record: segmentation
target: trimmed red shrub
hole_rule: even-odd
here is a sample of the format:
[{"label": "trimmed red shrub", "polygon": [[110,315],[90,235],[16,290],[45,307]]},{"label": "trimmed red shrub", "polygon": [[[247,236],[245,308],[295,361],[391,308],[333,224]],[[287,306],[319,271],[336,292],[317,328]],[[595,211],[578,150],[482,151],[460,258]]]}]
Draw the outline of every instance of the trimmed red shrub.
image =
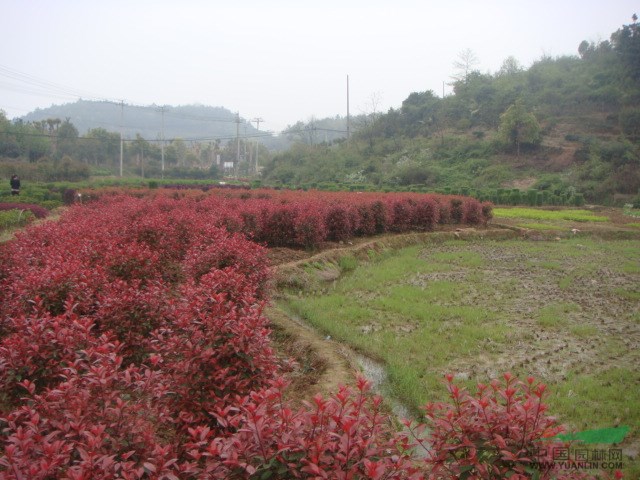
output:
[{"label": "trimmed red shrub", "polygon": [[415,204],[411,199],[395,198],[391,198],[388,204],[392,219],[389,226],[389,230],[395,232],[405,232],[410,231],[414,223]]},{"label": "trimmed red shrub", "polygon": [[354,232],[356,236],[371,236],[376,234],[376,221],[372,204],[365,203],[363,204],[357,205],[357,213],[359,218],[358,222],[358,226]]},{"label": "trimmed red shrub", "polygon": [[294,206],[290,205],[279,205],[268,209],[264,209],[261,222],[262,230],[256,240],[265,242],[268,246],[279,247],[294,246],[294,235],[298,212]]},{"label": "trimmed red shrub", "polygon": [[463,212],[462,218],[462,222],[466,224],[475,225],[479,224],[483,222],[483,217],[482,206],[479,202],[474,199],[470,199],[466,198],[463,202],[462,208]]},{"label": "trimmed red shrub", "polygon": [[371,203],[371,208],[373,215],[375,226],[375,234],[381,234],[387,231],[389,222],[388,216],[388,212],[386,206],[381,200],[376,200]]},{"label": "trimmed red shrub", "polygon": [[433,230],[438,223],[440,218],[440,209],[436,200],[430,197],[428,197],[419,200],[416,206],[414,218],[416,227],[422,229],[429,230]]},{"label": "trimmed red shrub", "polygon": [[327,210],[325,214],[324,221],[327,232],[327,239],[331,241],[344,241],[351,237],[356,229],[355,218],[351,213],[347,205],[333,204]]},{"label": "trimmed red shrub", "polygon": [[[45,313],[38,316],[28,316],[22,315],[8,318],[4,326],[5,330],[0,347],[0,390],[2,398],[1,404],[18,402],[22,392],[18,386],[21,382],[30,381],[39,392],[46,387],[53,387],[61,381],[62,371],[74,363],[79,353],[96,344],[96,339],[91,331],[93,327],[92,320],[79,317],[71,311],[73,306],[68,306],[69,312],[55,317]],[[37,308],[42,313],[44,308]]]},{"label": "trimmed red shrub", "polygon": [[300,245],[306,248],[311,248],[319,246],[321,242],[328,238],[327,228],[325,224],[324,219],[319,216],[317,212],[307,210],[302,212],[298,215],[295,230],[295,244]]},{"label": "trimmed red shrub", "polygon": [[450,219],[451,223],[457,224],[462,223],[464,214],[463,206],[463,202],[462,198],[455,197],[450,199]]},{"label": "trimmed red shrub", "polygon": [[161,436],[172,419],[152,400],[159,381],[153,373],[132,367],[123,368],[116,344],[107,342],[83,351],[72,365],[64,369],[64,380],[56,387],[38,395],[32,382],[24,381],[25,405],[3,416],[4,430],[4,454],[0,459],[0,475],[4,478],[48,479],[53,478],[86,479],[144,478],[147,473],[154,472],[160,475],[172,475],[175,470],[176,453],[171,438]]}]

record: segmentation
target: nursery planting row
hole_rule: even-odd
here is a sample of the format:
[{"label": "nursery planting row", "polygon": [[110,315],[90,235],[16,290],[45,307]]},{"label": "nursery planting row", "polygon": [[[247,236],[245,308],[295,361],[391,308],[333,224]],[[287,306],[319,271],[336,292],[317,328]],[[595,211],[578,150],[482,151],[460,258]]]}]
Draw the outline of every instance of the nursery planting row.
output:
[{"label": "nursery planting row", "polygon": [[[467,197],[428,194],[396,193],[381,194],[368,192],[362,193],[340,192],[257,190],[239,190],[211,189],[205,192],[195,190],[170,192],[153,190],[142,190],[131,192],[137,196],[169,197],[190,202],[198,213],[233,232],[242,232],[253,240],[271,247],[315,247],[326,241],[343,241],[356,236],[368,236],[389,232],[428,231],[440,225],[456,224],[477,225],[486,224],[492,217],[492,205]],[[121,193],[118,189],[85,192],[82,198],[90,201]]]},{"label": "nursery planting row", "polygon": [[[205,196],[176,199],[161,195],[144,198],[118,196],[71,208],[58,220],[31,227],[0,247],[0,479],[254,479],[305,478],[366,479],[479,478],[530,478],[535,470],[543,478],[588,478],[573,471],[558,471],[539,442],[561,430],[545,413],[543,385],[530,379],[522,383],[508,375],[470,395],[447,379],[452,404],[427,406],[428,437],[422,425],[410,424],[400,433],[382,410],[382,400],[370,394],[368,383],[360,378],[353,388],[343,387],[329,398],[317,397],[302,406],[293,406],[284,397],[289,362],[279,362],[271,347],[267,320],[263,315],[269,273],[264,248],[246,238],[248,212],[255,212],[260,223],[295,205],[299,222],[313,211],[300,200],[280,198],[263,218],[263,209],[276,199]],[[276,222],[249,232],[256,237],[284,226]],[[394,203],[383,203],[385,214],[392,215]],[[354,201],[346,210],[356,209],[367,202]],[[325,220],[336,205],[327,203]],[[253,210],[240,210],[240,204],[253,205]],[[468,215],[463,198],[460,216]],[[395,205],[412,205],[409,197]]]}]

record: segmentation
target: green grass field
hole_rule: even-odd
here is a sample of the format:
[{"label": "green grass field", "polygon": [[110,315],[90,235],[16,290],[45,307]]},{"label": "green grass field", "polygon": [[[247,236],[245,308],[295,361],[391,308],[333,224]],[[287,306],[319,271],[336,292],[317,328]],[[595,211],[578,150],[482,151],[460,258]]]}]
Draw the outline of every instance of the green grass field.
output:
[{"label": "green grass field", "polygon": [[596,216],[593,212],[586,210],[549,210],[526,208],[493,208],[495,218],[512,218],[536,220],[550,220],[548,221],[560,220],[582,222],[606,222],[609,218],[602,216]]},{"label": "green grass field", "polygon": [[415,412],[426,402],[443,399],[446,393],[441,383],[442,374],[451,372],[470,387],[507,371],[523,377],[531,374],[550,385],[550,410],[573,430],[610,427],[618,424],[632,426],[630,437],[637,443],[640,437],[637,427],[640,423],[640,302],[640,240],[603,241],[573,238],[568,240],[543,242],[473,240],[469,242],[453,241],[438,245],[416,246],[382,254],[374,260],[354,267],[352,258],[348,261],[349,271],[323,294],[305,294],[289,297],[284,307],[324,333],[381,362],[386,366],[389,380],[388,393],[399,399]]}]

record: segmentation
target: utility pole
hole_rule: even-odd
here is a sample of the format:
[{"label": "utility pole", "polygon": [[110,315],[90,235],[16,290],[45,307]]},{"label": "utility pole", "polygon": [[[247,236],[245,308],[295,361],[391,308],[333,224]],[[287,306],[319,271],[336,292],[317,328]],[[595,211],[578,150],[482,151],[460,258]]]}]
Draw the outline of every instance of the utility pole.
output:
[{"label": "utility pole", "polygon": [[123,177],[123,114],[124,104],[123,99],[120,103],[121,107],[120,126],[120,169],[119,174],[120,172],[120,177]]},{"label": "utility pole", "polygon": [[350,123],[349,102],[349,75],[347,75],[347,141],[349,141],[350,137]]},{"label": "utility pole", "polygon": [[[255,171],[256,177],[258,174],[258,154],[259,148],[258,144],[258,140],[256,137],[255,148],[255,152],[256,150],[255,157]],[[259,133],[259,129],[260,123],[261,122],[265,121],[261,118],[259,116],[258,118],[254,118],[253,121],[256,122],[257,126],[256,128]]]},{"label": "utility pole", "polygon": [[243,159],[244,157],[245,162],[247,162],[247,150],[248,146],[247,127],[247,123],[244,123],[244,154]]},{"label": "utility pole", "polygon": [[237,147],[237,152],[236,159],[235,172],[237,178],[238,166],[239,168],[240,150],[240,144],[239,129],[240,121],[239,112],[237,112],[236,117],[236,123],[237,127],[236,131]]},{"label": "utility pole", "polygon": [[164,112],[165,108],[163,105],[161,108],[162,124],[161,122],[162,127],[161,140],[161,177],[163,180],[164,176],[165,165],[164,148],[165,139],[164,134],[165,136],[164,127]]}]

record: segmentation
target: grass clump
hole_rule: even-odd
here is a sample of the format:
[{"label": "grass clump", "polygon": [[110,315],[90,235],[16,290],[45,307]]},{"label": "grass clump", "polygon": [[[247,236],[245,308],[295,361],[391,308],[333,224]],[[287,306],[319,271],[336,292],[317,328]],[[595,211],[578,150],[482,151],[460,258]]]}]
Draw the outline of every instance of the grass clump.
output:
[{"label": "grass clump", "polygon": [[343,256],[338,259],[338,265],[342,272],[350,272],[356,269],[358,265],[358,261],[352,254],[347,256]]},{"label": "grass clump", "polygon": [[580,310],[579,306],[573,303],[566,303],[556,303],[545,306],[538,311],[538,316],[537,321],[540,326],[547,328],[558,328],[562,326],[566,326],[569,322],[568,317],[569,314]]},{"label": "grass clump", "polygon": [[14,210],[0,211],[0,230],[6,230],[23,227],[32,222],[35,218],[34,214],[28,210],[24,210],[12,209]]}]

